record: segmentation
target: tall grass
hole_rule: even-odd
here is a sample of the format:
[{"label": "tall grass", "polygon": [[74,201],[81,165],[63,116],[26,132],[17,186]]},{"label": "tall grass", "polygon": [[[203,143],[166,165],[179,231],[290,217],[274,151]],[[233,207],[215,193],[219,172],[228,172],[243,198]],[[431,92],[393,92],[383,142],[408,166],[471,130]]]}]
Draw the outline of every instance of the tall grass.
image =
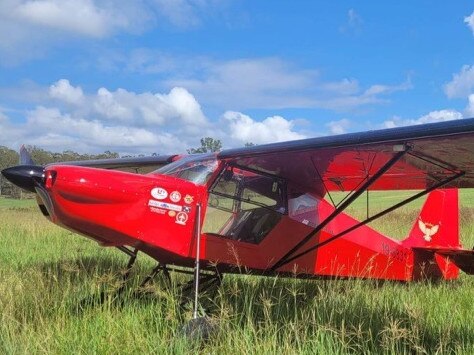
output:
[{"label": "tall grass", "polygon": [[[308,281],[296,279],[270,278],[251,276],[226,276],[217,295],[202,301],[210,309],[218,330],[206,341],[185,338],[181,327],[191,316],[190,310],[181,311],[177,284],[186,280],[184,276],[173,276],[173,286],[169,290],[159,278],[142,298],[132,292],[154,263],[142,255],[133,271],[131,284],[121,299],[115,299],[112,291],[120,286],[121,274],[126,264],[126,257],[116,250],[100,248],[93,242],[56,227],[44,219],[39,212],[24,205],[13,207],[4,202],[0,214],[0,353],[11,354],[36,353],[60,354],[79,353],[216,353],[275,354],[317,353],[326,354],[371,353],[472,353],[474,348],[473,288],[474,280],[465,274],[453,282],[407,284],[358,280]],[[471,201],[463,200],[463,235],[468,246],[473,244],[474,227]],[[412,223],[417,213],[412,209],[391,217],[384,223],[393,227],[405,212]],[[102,291],[107,295],[103,303],[98,302]]]}]

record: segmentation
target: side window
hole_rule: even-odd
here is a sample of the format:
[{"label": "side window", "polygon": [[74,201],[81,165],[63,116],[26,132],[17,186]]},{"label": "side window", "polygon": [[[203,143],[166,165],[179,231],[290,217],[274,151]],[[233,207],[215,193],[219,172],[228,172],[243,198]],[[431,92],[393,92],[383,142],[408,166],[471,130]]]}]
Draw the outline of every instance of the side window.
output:
[{"label": "side window", "polygon": [[314,227],[319,224],[317,207],[319,202],[317,198],[307,193],[301,194],[293,192],[289,194],[288,205],[289,213],[289,217],[301,223]]}]

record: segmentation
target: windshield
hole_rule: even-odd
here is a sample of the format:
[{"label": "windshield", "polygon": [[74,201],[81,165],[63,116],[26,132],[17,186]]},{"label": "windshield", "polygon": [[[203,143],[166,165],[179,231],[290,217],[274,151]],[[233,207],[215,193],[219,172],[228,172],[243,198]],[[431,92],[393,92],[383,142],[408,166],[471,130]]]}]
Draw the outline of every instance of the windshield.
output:
[{"label": "windshield", "polygon": [[214,155],[204,154],[206,155],[198,155],[186,157],[157,169],[154,173],[177,177],[198,184],[206,184],[218,166],[218,162]]}]

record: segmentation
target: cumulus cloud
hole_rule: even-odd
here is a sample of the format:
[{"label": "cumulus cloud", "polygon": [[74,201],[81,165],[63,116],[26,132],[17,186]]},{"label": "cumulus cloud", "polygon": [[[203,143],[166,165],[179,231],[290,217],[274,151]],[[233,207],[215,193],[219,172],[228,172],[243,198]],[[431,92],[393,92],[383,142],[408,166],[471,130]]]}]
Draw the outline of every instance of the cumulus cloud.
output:
[{"label": "cumulus cloud", "polygon": [[[111,150],[123,153],[183,153],[187,148],[199,146],[199,138],[204,137],[211,137],[222,140],[226,148],[242,146],[249,141],[256,144],[301,139],[307,137],[296,128],[303,120],[288,120],[280,116],[272,116],[261,120],[257,120],[243,113],[235,111],[226,111],[218,122],[211,123],[203,113],[199,103],[190,92],[178,86],[165,93],[136,93],[122,89],[112,91],[104,87],[98,89],[96,93],[85,93],[80,86],[75,86],[66,79],[60,79],[45,89],[47,99],[42,104],[18,114],[16,120],[9,118],[0,107],[0,130],[2,143],[16,149],[20,142],[37,145],[55,151],[70,149],[85,152],[96,152],[106,150]],[[26,121],[19,120],[19,116],[26,117]]]},{"label": "cumulus cloud", "polygon": [[466,17],[465,17],[464,21],[474,34],[474,11],[470,16]]},{"label": "cumulus cloud", "polygon": [[257,144],[294,140],[306,138],[305,136],[294,131],[294,122],[286,119],[280,116],[275,116],[269,117],[260,122],[253,119],[247,115],[240,112],[230,111],[226,111],[223,116],[228,125],[228,133],[231,138],[242,143],[250,142]]},{"label": "cumulus cloud", "polygon": [[332,121],[326,124],[332,134],[341,134],[346,133],[348,128],[351,126],[351,122],[347,119],[340,119],[342,120]]},{"label": "cumulus cloud", "polygon": [[420,124],[440,122],[453,120],[462,119],[463,117],[462,113],[456,110],[450,109],[445,109],[443,110],[433,111],[416,119],[403,119],[399,117],[395,117],[389,120],[386,120],[382,125],[386,128],[392,128],[402,126],[416,125]]},{"label": "cumulus cloud", "polygon": [[160,137],[153,133],[145,129],[122,126],[108,126],[96,120],[87,120],[83,118],[72,117],[70,114],[62,114],[58,108],[47,108],[40,106],[29,112],[27,116],[27,125],[44,132],[50,131],[56,134],[71,138],[73,140],[81,139],[85,142],[97,146],[107,147],[113,145],[119,145],[123,147],[127,147],[140,145],[148,147],[162,143]]},{"label": "cumulus cloud", "polygon": [[131,121],[140,116],[147,124],[156,124],[161,125],[170,120],[177,119],[185,124],[194,125],[203,125],[207,123],[207,119],[201,111],[201,107],[193,95],[189,93],[186,89],[179,87],[175,87],[167,94],[160,94],[144,93],[138,94],[122,89],[112,92],[105,88],[100,88],[94,101],[94,107],[97,112],[110,119],[118,119],[122,121]]},{"label": "cumulus cloud", "polygon": [[444,89],[446,95],[450,98],[464,98],[471,94],[474,88],[474,66],[464,65],[459,73],[453,74],[453,78],[449,83],[445,84]]},{"label": "cumulus cloud", "polygon": [[0,130],[6,134],[2,142],[16,149],[20,142],[36,145],[56,151],[70,149],[86,152],[94,152],[108,150],[113,150],[123,152],[159,152],[163,153],[170,152],[182,152],[187,147],[176,136],[169,132],[163,133],[144,128],[110,124],[106,124],[97,120],[91,120],[62,112],[57,108],[48,108],[40,106],[26,113],[27,122],[20,124],[14,124],[9,120],[0,121]]},{"label": "cumulus cloud", "polygon": [[179,126],[149,127],[136,123],[123,124],[117,121],[102,121],[96,118],[88,118],[54,107],[39,106],[26,112],[26,123],[15,123],[4,114],[0,112],[0,128],[2,143],[16,150],[21,142],[35,145],[55,151],[71,149],[82,152],[97,152],[107,150],[116,151],[120,153],[141,153],[148,154],[155,152],[162,154],[171,153],[183,153],[187,148],[199,146],[199,138],[204,137],[212,137],[221,140],[226,148],[239,147],[248,142],[258,144],[307,138],[295,129],[296,123],[279,116],[268,117],[260,122],[240,112],[229,111],[224,114],[221,123],[218,128],[211,129],[200,125],[194,135],[186,134]]},{"label": "cumulus cloud", "polygon": [[[202,111],[200,105],[193,95],[184,88],[176,87],[165,93],[136,93],[122,89],[112,91],[104,87],[98,89],[96,93],[84,93],[80,86],[75,86],[66,79],[61,79],[44,89],[42,104],[21,113],[15,112],[16,120],[11,119],[0,109],[0,140],[16,149],[19,141],[57,150],[66,149],[74,149],[86,151],[97,151],[103,148],[124,152],[139,152],[179,153],[199,142],[199,138],[206,136],[228,137],[224,131],[213,128]],[[27,121],[19,124],[25,116]]]},{"label": "cumulus cloud", "polygon": [[[174,87],[167,93],[154,93],[148,92],[136,93],[122,88],[112,91],[104,87],[99,88],[95,94],[85,94],[80,86],[74,86],[66,79],[61,79],[49,86],[48,94],[41,102],[51,99],[55,102],[65,103],[69,105],[73,115],[86,115],[95,116],[112,121],[119,121],[125,123],[135,123],[149,125],[180,124],[187,127],[200,126],[208,126],[208,121],[203,112],[199,103],[191,93],[182,87]],[[40,87],[34,89],[40,92]]]},{"label": "cumulus cloud", "polygon": [[81,103],[84,99],[84,95],[81,87],[75,87],[70,84],[69,80],[65,79],[61,79],[49,86],[49,95],[53,98],[63,101],[67,103],[77,105]]}]

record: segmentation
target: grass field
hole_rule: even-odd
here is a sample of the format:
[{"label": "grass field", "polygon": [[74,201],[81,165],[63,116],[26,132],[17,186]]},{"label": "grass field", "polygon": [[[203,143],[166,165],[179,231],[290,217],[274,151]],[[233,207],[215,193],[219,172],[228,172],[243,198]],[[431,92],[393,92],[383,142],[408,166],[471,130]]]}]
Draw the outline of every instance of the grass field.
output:
[{"label": "grass field", "polygon": [[[120,284],[120,272],[126,264],[126,257],[116,250],[100,248],[93,242],[52,225],[37,211],[33,200],[15,201],[0,199],[0,354],[46,353],[53,354],[88,353],[106,354],[127,353],[279,354],[416,353],[474,353],[474,278],[464,275],[454,282],[426,283],[378,283],[370,281],[315,281],[247,276],[226,276],[217,296],[209,300],[214,308],[213,317],[218,326],[216,332],[207,342],[187,339],[181,332],[182,324],[191,317],[190,311],[181,312],[176,287],[166,290],[158,279],[152,287],[153,294],[143,298],[132,297],[131,292],[126,293],[121,303],[109,296],[103,304],[96,303],[102,290],[109,291]],[[420,203],[416,203],[377,223],[376,227],[402,237],[416,217]],[[464,191],[461,197],[463,227],[462,237],[466,247],[474,246],[474,191]],[[375,194],[371,210],[378,210],[400,198],[400,194]],[[145,275],[153,265],[152,261],[142,256],[133,272],[134,282]],[[361,199],[350,211],[362,218],[365,213],[365,200]],[[174,283],[181,281],[175,276]]]}]

